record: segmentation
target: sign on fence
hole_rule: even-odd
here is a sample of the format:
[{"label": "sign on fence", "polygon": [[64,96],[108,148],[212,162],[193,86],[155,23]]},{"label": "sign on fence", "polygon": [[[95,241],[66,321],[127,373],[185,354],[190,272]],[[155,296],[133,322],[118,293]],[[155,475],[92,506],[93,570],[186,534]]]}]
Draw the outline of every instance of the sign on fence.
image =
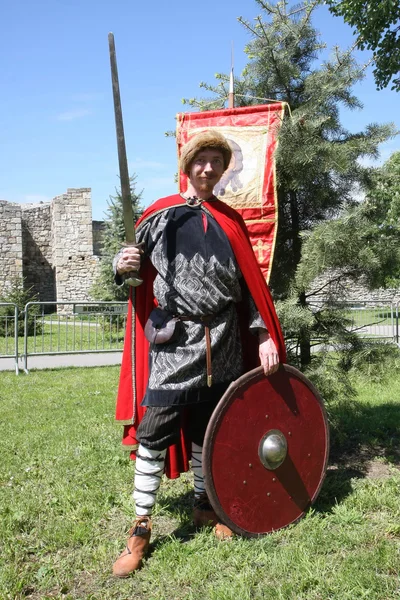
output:
[{"label": "sign on fence", "polygon": [[118,315],[123,315],[127,314],[128,310],[127,304],[123,305],[119,304],[111,305],[102,304],[90,305],[76,304],[73,308],[73,314],[95,314]]}]

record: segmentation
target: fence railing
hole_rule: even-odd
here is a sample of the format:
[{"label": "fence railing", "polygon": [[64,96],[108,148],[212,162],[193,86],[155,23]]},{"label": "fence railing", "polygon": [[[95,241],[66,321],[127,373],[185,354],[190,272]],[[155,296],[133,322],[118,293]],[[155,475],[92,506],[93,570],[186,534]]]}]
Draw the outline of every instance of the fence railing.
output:
[{"label": "fence railing", "polygon": [[18,355],[18,306],[13,303],[6,303],[0,302],[0,358],[13,358],[14,360],[16,374],[19,374]]},{"label": "fence railing", "polygon": [[24,347],[23,356],[24,370],[28,373],[28,356],[94,353],[113,352],[122,350],[126,322],[127,308],[127,302],[30,302],[25,306],[24,325]]},{"label": "fence railing", "polygon": [[[28,358],[34,356],[116,352],[122,350],[126,322],[127,302],[70,302],[29,302],[23,311],[19,311],[17,305],[10,303],[0,303],[0,359],[13,359],[16,373],[19,373],[19,359],[23,361],[23,369],[28,373]],[[365,339],[387,341],[399,344],[399,303],[386,304],[369,301],[360,302],[339,302],[336,307],[345,313],[348,320],[348,329]],[[23,353],[18,351],[23,347]]]},{"label": "fence railing", "polygon": [[359,302],[340,302],[337,306],[342,310],[344,310],[349,321],[348,329],[364,338],[374,340],[391,340],[396,343],[399,343],[399,335],[398,312],[399,303],[384,304],[371,301],[361,301]]}]

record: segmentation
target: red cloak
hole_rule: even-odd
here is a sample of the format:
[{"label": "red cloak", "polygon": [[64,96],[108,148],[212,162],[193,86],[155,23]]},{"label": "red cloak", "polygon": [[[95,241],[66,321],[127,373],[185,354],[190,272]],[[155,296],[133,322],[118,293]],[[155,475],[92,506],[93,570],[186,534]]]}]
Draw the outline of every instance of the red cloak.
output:
[{"label": "red cloak", "polygon": [[[141,406],[147,385],[149,344],[144,335],[144,327],[151,311],[156,304],[153,293],[153,283],[156,272],[149,259],[143,263],[140,273],[144,284],[131,289],[116,409],[116,419],[125,423],[123,444],[131,453],[132,459],[138,443],[135,437],[137,427],[143,417],[146,408]],[[280,362],[285,362],[286,354],[283,336],[268,287],[262,275],[250,243],[245,223],[240,215],[226,204],[217,199],[210,202],[204,202],[203,206],[212,214],[227,236],[249,291],[266,326],[278,350]],[[180,442],[168,448],[166,460],[166,473],[169,478],[178,478],[180,473],[189,470],[190,444],[182,428]],[[249,332],[248,321],[240,316],[242,344],[246,350],[243,354],[246,359],[244,367],[245,372],[259,365],[258,350],[258,338]],[[184,205],[184,200],[177,194],[158,200],[147,209],[137,223],[137,226],[155,214],[175,206]]]}]

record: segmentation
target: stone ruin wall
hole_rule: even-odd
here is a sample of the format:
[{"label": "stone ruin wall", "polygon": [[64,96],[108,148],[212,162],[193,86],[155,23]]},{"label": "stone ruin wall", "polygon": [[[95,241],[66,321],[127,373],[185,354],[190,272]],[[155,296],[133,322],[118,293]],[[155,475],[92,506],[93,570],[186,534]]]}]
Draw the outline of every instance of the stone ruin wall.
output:
[{"label": "stone ruin wall", "polygon": [[99,258],[93,255],[92,211],[91,206],[91,191],[89,187],[79,189],[68,189],[66,194],[56,197],[52,203],[52,241],[53,263],[55,270],[56,287],[58,300],[90,300],[90,289],[97,273],[99,266]]},{"label": "stone ruin wall", "polygon": [[[0,201],[0,258],[2,265],[0,272],[0,295],[8,290],[14,278],[23,276],[27,287],[32,287],[42,301],[54,301],[91,300],[90,289],[99,269],[100,257],[94,253],[101,248],[101,224],[94,227],[92,223],[91,200],[91,188],[80,189],[68,189],[66,193],[55,198],[50,203],[31,204],[23,205]],[[96,233],[96,247],[94,252],[93,243],[93,228]]]},{"label": "stone ruin wall", "polygon": [[105,229],[105,223],[102,221],[92,221],[93,248],[93,254],[97,256],[102,256],[103,252],[103,237]]},{"label": "stone ruin wall", "polygon": [[6,293],[14,279],[22,277],[22,232],[21,205],[4,201],[0,201],[0,259],[1,263],[0,276],[0,294]]},{"label": "stone ruin wall", "polygon": [[36,205],[22,205],[22,228],[23,274],[27,288],[31,288],[39,297],[43,301],[52,301],[56,297],[55,280],[55,276],[52,257],[51,220],[51,207],[50,202]]},{"label": "stone ruin wall", "polygon": [[312,297],[312,302],[322,303],[324,299],[328,296],[340,302],[348,302],[356,304],[366,302],[372,306],[388,306],[392,304],[400,303],[400,288],[392,288],[369,290],[361,277],[357,282],[350,278],[340,277],[339,271],[332,269],[317,278],[313,283],[311,291],[320,291]]}]

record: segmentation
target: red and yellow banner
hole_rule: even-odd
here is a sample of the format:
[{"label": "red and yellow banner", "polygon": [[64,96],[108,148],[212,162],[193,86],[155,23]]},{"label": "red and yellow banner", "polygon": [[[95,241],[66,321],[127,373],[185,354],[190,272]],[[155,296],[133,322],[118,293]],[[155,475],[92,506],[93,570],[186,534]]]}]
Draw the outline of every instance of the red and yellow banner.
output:
[{"label": "red and yellow banner", "polygon": [[[233,154],[229,167],[214,191],[217,197],[236,209],[245,220],[255,254],[265,279],[269,280],[275,245],[278,213],[274,154],[277,146],[277,138],[284,114],[286,103],[274,103],[267,105],[261,105],[196,113],[178,113],[177,118],[177,134],[178,158],[181,148],[191,137],[204,130],[215,129],[224,135],[231,146]],[[185,192],[187,188],[187,177],[180,173],[179,192]]]}]

